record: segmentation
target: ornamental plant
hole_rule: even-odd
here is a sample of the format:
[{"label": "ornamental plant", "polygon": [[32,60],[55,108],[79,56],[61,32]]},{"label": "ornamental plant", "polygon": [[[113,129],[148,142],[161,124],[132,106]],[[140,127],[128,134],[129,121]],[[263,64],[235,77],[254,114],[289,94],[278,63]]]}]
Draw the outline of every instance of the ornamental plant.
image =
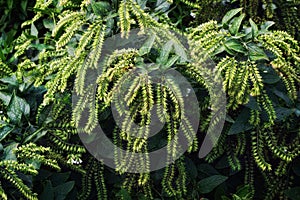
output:
[{"label": "ornamental plant", "polygon": [[[0,56],[0,156],[0,197],[6,199],[204,199],[297,199],[299,190],[300,148],[299,115],[300,51],[296,31],[298,14],[281,6],[282,1],[213,1],[213,7],[220,11],[216,16],[217,20],[210,20],[207,7],[212,1],[164,0],[155,1],[123,0],[98,1],[90,0],[37,0],[33,9],[35,16],[22,23],[22,33],[13,41],[2,36],[1,44],[8,48]],[[116,148],[103,153],[112,158],[116,168],[110,168],[102,159],[96,159],[86,144],[104,147],[109,144],[94,134],[98,126],[103,127],[107,137]],[[166,167],[151,172],[150,153],[165,146],[167,150]],[[199,152],[208,137],[214,147],[204,158],[199,158]],[[109,41],[117,35],[126,44],[118,43],[121,48],[108,52]],[[189,82],[198,101],[198,106],[187,99],[193,94],[183,88],[185,81]],[[157,124],[163,124],[160,131],[152,138],[153,113],[157,118]],[[181,155],[182,145],[179,141],[183,138],[187,143],[187,151]],[[200,129],[194,129],[192,115],[200,121]],[[284,2],[292,8],[299,6],[297,1]],[[172,70],[180,73],[181,77],[170,76]],[[226,104],[219,100],[226,93]],[[138,157],[133,157],[129,152],[140,153]],[[220,138],[210,134],[220,131]],[[136,168],[139,172],[131,173],[131,168]],[[139,48],[129,48],[132,43]],[[126,150],[124,155],[117,148]],[[288,22],[295,18],[294,25]],[[143,40],[142,34],[147,36],[147,40]],[[218,125],[224,121],[224,128]],[[121,116],[121,122],[115,115]],[[225,105],[226,115],[222,110]],[[87,140],[81,139],[86,134]]]},{"label": "ornamental plant", "polygon": [[[223,18],[221,23],[210,21],[190,30],[190,36],[194,49],[200,53],[210,55],[217,63],[216,68],[224,77],[224,87],[228,96],[228,124],[224,127],[225,132],[216,147],[205,160],[212,162],[224,154],[232,170],[238,171],[242,169],[239,157],[243,157],[242,161],[245,165],[245,184],[249,184],[254,191],[253,180],[252,176],[253,172],[249,168],[249,162],[255,162],[266,180],[267,187],[274,188],[276,183],[269,180],[286,175],[286,168],[292,160],[299,156],[299,132],[287,133],[282,128],[290,125],[289,120],[293,121],[298,119],[299,115],[298,103],[299,87],[299,49],[298,42],[285,32],[281,31],[268,31],[269,27],[273,25],[273,22],[265,22],[259,26],[250,18],[248,23],[243,22],[246,15],[235,16],[243,9],[230,10]],[[275,198],[276,192],[270,188],[266,198],[271,199]],[[283,195],[282,190],[276,190]]]}]

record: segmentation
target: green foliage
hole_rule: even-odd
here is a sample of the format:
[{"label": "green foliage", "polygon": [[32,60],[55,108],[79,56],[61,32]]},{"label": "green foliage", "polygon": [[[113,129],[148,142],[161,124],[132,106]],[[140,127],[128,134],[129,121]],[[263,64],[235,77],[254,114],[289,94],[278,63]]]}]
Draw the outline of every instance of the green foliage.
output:
[{"label": "green foliage", "polygon": [[[113,132],[113,140],[116,145],[127,144],[123,146],[129,151],[136,152],[148,152],[149,145],[146,139],[150,131],[150,113],[153,109],[153,105],[157,102],[161,103],[163,108],[156,111],[160,120],[166,122],[165,132],[167,136],[166,140],[168,147],[168,160],[174,159],[177,155],[177,149],[180,148],[179,144],[172,144],[171,140],[178,140],[179,136],[178,131],[173,128],[178,126],[181,117],[184,121],[182,128],[189,145],[191,151],[196,148],[198,142],[191,138],[191,134],[195,135],[194,131],[187,119],[186,114],[179,107],[185,107],[183,97],[182,91],[177,83],[170,77],[165,76],[161,77],[160,84],[154,84],[151,77],[148,73],[144,74],[145,70],[155,73],[162,73],[175,65],[180,56],[177,52],[182,52],[174,41],[170,40],[163,46],[160,54],[156,58],[148,51],[158,40],[159,36],[155,36],[151,43],[146,41],[145,45],[150,45],[148,49],[144,46],[139,52],[133,49],[118,50],[108,57],[103,72],[97,79],[97,87],[96,97],[101,107],[96,107],[96,109],[92,109],[89,103],[93,97],[89,90],[85,91],[84,95],[80,97],[73,111],[73,120],[76,126],[81,121],[82,111],[86,109],[90,109],[89,115],[86,124],[82,127],[84,131],[91,133],[98,122],[96,117],[104,111],[107,106],[114,102],[119,115],[124,117],[120,129],[116,126]],[[162,185],[165,191],[169,196],[182,197],[186,192],[185,184],[186,180],[185,168],[181,160],[175,163],[165,169],[164,177],[162,181]],[[123,187],[127,189],[129,193],[133,193],[133,186],[137,184],[145,191],[146,198],[152,199],[152,192],[149,188],[150,179],[149,174],[140,173],[140,174],[124,179]],[[131,167],[131,159],[125,160],[121,163],[117,163],[119,156],[117,149],[115,153],[117,167],[116,172],[122,174]],[[144,125],[146,129],[141,129],[136,133],[141,136],[136,138],[129,135],[130,132],[134,132],[134,128],[133,124],[136,120],[139,125]],[[147,170],[149,166],[147,154],[140,158],[141,162],[141,169]],[[156,64],[152,66],[148,66],[144,64],[144,59],[151,57],[156,60]],[[118,101],[118,94],[125,95],[125,102]],[[129,112],[125,113],[123,109],[124,103],[129,107]],[[128,83],[130,80],[132,84],[129,88],[123,89]],[[183,65],[181,71],[190,70],[188,67]]]},{"label": "green foliage", "polygon": [[[47,92],[44,99],[44,106],[54,99],[54,94],[59,91],[63,92],[67,88],[67,83],[71,76],[75,74],[77,75],[75,86],[77,92],[82,93],[86,71],[90,68],[94,68],[100,58],[104,37],[114,33],[113,26],[116,22],[116,12],[120,14],[119,20],[121,31],[124,36],[128,36],[128,31],[132,24],[138,23],[139,27],[143,30],[148,27],[163,28],[167,26],[159,23],[142,9],[140,5],[133,1],[123,1],[117,8],[114,4],[110,5],[104,2],[94,3],[82,3],[80,9],[71,13],[68,6],[62,5],[62,13],[58,16],[59,20],[52,30],[52,38],[59,38],[55,44],[56,48],[43,51],[39,54],[40,65],[32,72],[38,77],[34,85],[39,85],[43,83],[47,77],[55,74],[56,78],[52,79],[46,83]],[[38,1],[34,8],[41,10],[45,9],[51,2],[49,1],[45,4]],[[17,46],[18,51],[24,51],[31,42],[27,40],[26,45]],[[25,25],[37,20],[42,15],[39,11],[34,19],[23,25]],[[129,13],[135,16],[137,21],[133,21],[133,17],[129,18]],[[84,66],[83,63],[86,60],[88,61]],[[65,66],[60,66],[63,62]],[[122,15],[127,12],[126,16]],[[90,52],[88,55],[86,52]]]},{"label": "green foliage", "polygon": [[[264,109],[268,116],[270,125],[274,124],[276,116],[274,108],[264,86],[263,73],[275,70],[282,80],[286,87],[290,98],[297,99],[297,88],[295,83],[299,82],[299,48],[296,41],[286,33],[281,31],[268,31],[267,27],[268,23],[262,25],[260,31],[257,26],[251,19],[249,20],[251,27],[245,27],[240,31],[244,14],[237,17],[233,17],[242,9],[236,9],[228,12],[224,17],[220,25],[215,21],[211,21],[201,25],[191,30],[189,37],[192,41],[191,45],[195,49],[195,53],[212,56],[218,61],[217,66],[217,70],[224,75],[224,88],[227,92],[229,96],[228,107],[234,109],[249,102],[250,96],[254,98],[261,110]],[[260,120],[257,117],[259,113],[252,111],[250,123],[257,126]],[[286,54],[291,55],[286,59]]]},{"label": "green foliage", "polygon": [[[28,12],[31,6],[32,6],[30,1],[26,0],[10,0],[6,1],[2,0],[0,2],[0,13],[2,13],[2,15],[0,19],[0,31],[1,33],[5,32],[12,33],[18,31],[19,31],[19,26],[21,22],[25,20],[28,16]],[[14,14],[16,13],[20,13],[18,15]]]},{"label": "green foliage", "polygon": [[246,1],[242,0],[230,0],[226,1],[216,0],[212,1],[208,0],[196,0],[199,8],[192,11],[192,15],[196,18],[196,22],[191,23],[198,25],[205,22],[209,20],[220,20],[225,12],[229,10],[235,8],[241,7],[243,8],[247,18],[252,18],[256,23],[260,23],[271,20],[276,22],[275,27],[278,29],[283,30],[287,32],[298,40],[299,40],[299,34],[296,30],[299,28],[300,22],[299,10],[300,2],[299,0],[288,1],[284,0],[250,0]]},{"label": "green foliage", "polygon": [[[9,184],[1,187],[1,195],[4,199],[11,198],[15,198],[13,194],[7,194],[6,190],[7,190],[12,186],[16,188],[19,192],[21,194],[28,199],[37,199],[37,195],[31,190],[31,186],[29,186],[25,183],[23,174],[35,175],[38,173],[39,165],[42,164],[50,166],[56,169],[60,169],[55,160],[49,159],[48,155],[51,150],[32,143],[25,146],[20,146],[33,131],[37,128],[31,125],[32,120],[30,114],[34,113],[39,96],[39,92],[43,91],[42,88],[32,88],[32,84],[27,80],[23,78],[19,81],[14,73],[9,77],[2,77],[1,82],[1,89],[0,93],[1,105],[1,125],[0,123],[1,131],[0,137],[1,145],[1,158],[0,162],[1,168],[1,182],[6,180]],[[32,177],[30,176],[30,181],[32,181]]]},{"label": "green foliage", "polygon": [[[13,40],[19,33],[14,30],[7,32],[8,25],[14,11],[20,9],[23,17],[27,0],[21,0],[21,8],[15,7],[19,1],[0,2],[1,10],[6,10],[0,22],[1,29],[7,31],[1,35],[0,66],[0,198],[5,199],[146,199],[287,199],[297,199],[300,181],[300,145],[299,120],[300,112],[299,93],[300,71],[300,53],[297,30],[299,23],[298,1],[258,1],[158,0],[141,1],[137,0],[85,1],[70,0],[50,1],[37,0],[33,9],[36,15],[22,24],[25,29],[17,39]],[[112,170],[90,156],[78,138],[78,127],[82,120],[86,121],[82,130],[91,134],[98,123],[104,124],[113,143],[131,152],[146,153],[139,158],[140,169],[148,170],[150,165],[147,153],[167,144],[168,160],[176,158],[181,145],[170,141],[178,141],[178,128],[180,123],[189,147],[188,152],[163,169],[153,172],[131,174],[125,172],[134,164],[131,158],[119,163],[119,151],[109,152],[115,156],[117,170]],[[228,103],[226,122],[217,144],[205,159],[199,160],[195,152],[210,123],[215,124],[221,119],[212,116],[212,109],[208,104],[218,96],[210,96],[211,78],[220,79],[222,75]],[[132,28],[139,28],[150,36],[140,49],[122,49],[114,51],[104,60],[102,75],[95,74],[96,93],[96,98],[90,93],[89,82],[86,77],[89,71],[97,68],[104,41],[108,37],[120,32],[124,39],[129,38]],[[200,129],[195,132],[187,118],[193,111],[179,109],[184,107],[184,94],[178,81],[164,75],[157,85],[150,74],[162,73],[175,68],[191,82],[199,99],[201,119]],[[155,138],[145,139],[150,135],[151,111],[155,111],[160,121],[166,124]],[[177,37],[170,32],[178,29],[187,36],[192,58],[188,58]],[[217,77],[211,77],[212,71],[205,69],[202,64],[210,57],[216,64]],[[109,106],[115,102],[116,112],[124,118],[119,128],[113,120]],[[72,110],[71,99],[72,88],[82,96]],[[134,132],[134,123],[144,127],[137,132],[139,137],[133,137],[130,133]],[[266,20],[275,20],[274,27],[285,30],[268,30],[274,23]],[[118,93],[124,96],[124,102],[118,101]],[[88,116],[80,115],[88,109]],[[152,107],[156,104],[161,104],[156,110]],[[124,111],[127,105],[130,112]],[[97,103],[94,110],[94,99]]]},{"label": "green foliage", "polygon": [[50,171],[44,170],[46,169],[41,169],[39,173],[39,174],[35,180],[35,185],[38,185],[39,187],[40,192],[38,196],[39,199],[51,200],[54,199],[65,199],[72,198],[72,194],[76,189],[76,185],[75,187],[76,182],[73,180],[71,180],[71,173],[70,171],[66,172],[58,172],[54,173]]},{"label": "green foliage", "polygon": [[214,188],[222,183],[227,180],[227,177],[220,175],[215,175],[211,176],[207,178],[203,179],[198,183],[200,185],[198,185],[200,189],[200,192],[206,194],[204,193],[208,193],[211,192]]},{"label": "green foliage", "polygon": [[[213,162],[220,157],[227,157],[228,164],[232,170],[239,171],[243,169],[241,165],[245,149],[251,149],[251,157],[260,169],[265,178],[268,190],[265,199],[274,199],[276,195],[285,196],[281,191],[288,186],[282,177],[287,174],[286,168],[290,165],[291,161],[299,157],[298,143],[299,133],[287,132],[283,130],[291,130],[289,120],[299,120],[296,113],[299,95],[299,46],[297,41],[284,31],[268,31],[272,22],[263,22],[260,27],[249,18],[249,24],[243,22],[244,14],[234,17],[243,9],[234,9],[227,13],[220,24],[215,21],[210,21],[190,30],[191,45],[196,54],[212,57],[217,64],[216,68],[224,77],[224,88],[228,95],[228,116],[235,116],[234,124],[225,124],[224,136],[220,138],[217,145],[205,160]],[[246,168],[245,171],[248,181],[251,180],[250,188],[254,193],[253,178],[253,172]],[[292,111],[284,107],[293,107]],[[279,165],[274,163],[280,160]],[[278,184],[278,180],[283,182]]]},{"label": "green foliage", "polygon": [[102,164],[92,158],[90,158],[87,165],[86,166],[86,172],[82,178],[82,190],[79,196],[78,195],[78,199],[88,199],[91,194],[92,190],[92,182],[94,182],[97,194],[97,199],[103,199],[103,200],[107,199],[107,192],[106,187],[104,182],[104,178],[103,174],[104,168]]},{"label": "green foliage", "polygon": [[25,19],[29,17],[33,14],[31,10],[34,2],[26,0],[10,0],[6,1],[2,0],[0,2],[0,11],[1,15],[0,20],[0,64],[1,68],[0,70],[1,76],[10,74],[12,71],[12,66],[13,62],[16,62],[16,58],[13,54],[14,49],[15,45],[15,41],[14,39],[20,35],[22,31],[20,25]]},{"label": "green foliage", "polygon": [[299,35],[296,31],[299,27],[300,23],[299,19],[300,16],[298,11],[300,7],[300,2],[297,0],[293,1],[275,0],[253,0],[249,1],[240,1],[240,6],[244,8],[248,16],[254,19],[259,22],[266,20],[272,20],[276,22],[275,26],[279,29],[284,30],[299,40]]},{"label": "green foliage", "polygon": [[[245,185],[245,186],[238,188],[237,192],[234,194],[233,194],[231,199],[236,200],[245,200],[252,199],[251,194],[251,190],[249,185]],[[222,200],[230,200],[230,198],[223,196],[222,195]]]},{"label": "green foliage", "polygon": [[[49,154],[51,154],[51,150],[49,148],[45,148],[37,145],[33,143],[29,143],[29,144],[17,147],[19,145],[16,143],[12,143],[4,149],[1,156],[0,167],[1,180],[7,181],[13,186],[18,189],[21,194],[28,199],[37,199],[37,194],[32,192],[32,190],[29,186],[25,184],[24,179],[23,181],[19,173],[24,174],[37,175],[41,164],[47,165],[57,170],[60,170],[60,168],[55,160],[49,158]],[[2,195],[4,199],[7,198],[7,193],[6,195],[2,188]],[[6,189],[10,185],[5,185]],[[30,177],[30,181],[32,181],[32,177]]]}]

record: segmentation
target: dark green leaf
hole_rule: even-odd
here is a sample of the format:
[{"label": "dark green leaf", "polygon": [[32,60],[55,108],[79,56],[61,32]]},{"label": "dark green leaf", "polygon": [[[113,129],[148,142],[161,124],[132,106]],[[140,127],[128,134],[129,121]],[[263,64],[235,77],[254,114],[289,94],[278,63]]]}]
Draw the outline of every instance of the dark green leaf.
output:
[{"label": "dark green leaf", "polygon": [[142,56],[149,53],[155,41],[156,37],[155,33],[154,35],[153,33],[146,41],[143,45],[139,50],[139,55]]},{"label": "dark green leaf", "polygon": [[249,101],[245,106],[246,107],[252,109],[250,110],[254,110],[261,111],[261,109],[258,104],[256,100],[253,96],[250,96]]},{"label": "dark green leaf", "polygon": [[263,82],[269,84],[273,84],[278,82],[279,80],[280,82],[280,78],[277,73],[273,70],[268,70],[270,71],[263,71],[263,73],[261,73]]},{"label": "dark green leaf", "polygon": [[12,9],[13,5],[13,0],[7,0],[7,5],[10,10]]},{"label": "dark green leaf", "polygon": [[242,11],[243,8],[236,8],[238,9],[233,9],[227,12],[223,18],[222,20],[222,24],[223,26],[228,23],[231,19],[241,11]]},{"label": "dark green leaf", "polygon": [[233,56],[236,55],[236,52],[232,50],[225,45],[224,46],[224,47],[227,53]]},{"label": "dark green leaf", "polygon": [[146,7],[146,3],[147,5],[148,0],[137,0],[138,5],[144,10]]},{"label": "dark green leaf", "polygon": [[[162,12],[166,12],[169,8],[171,4],[167,1],[165,0],[157,0],[155,8],[156,13],[157,12],[161,11]],[[145,0],[144,2],[146,2]]]},{"label": "dark green leaf", "polygon": [[295,160],[295,163],[293,165],[293,171],[296,175],[300,177],[300,160]]},{"label": "dark green leaf", "polygon": [[180,58],[180,62],[186,62],[188,59],[187,52],[186,54],[186,49],[181,44],[175,43],[174,44],[174,48],[176,55],[178,55]]},{"label": "dark green leaf", "polygon": [[19,85],[19,83],[17,79],[15,74],[13,74],[13,75],[9,77],[5,77],[0,79],[1,82],[6,83],[10,85],[17,86]]},{"label": "dark green leaf", "polygon": [[30,107],[28,103],[23,99],[19,97],[14,94],[13,94],[10,102],[8,106],[7,113],[8,116],[13,123],[17,124],[21,121],[22,115],[28,117],[30,113]]},{"label": "dark green leaf", "polygon": [[292,106],[293,102],[292,101],[287,94],[287,93],[282,92],[278,90],[275,88],[272,90],[274,94],[284,100],[285,102],[288,106]]},{"label": "dark green leaf", "polygon": [[239,133],[244,132],[253,128],[248,121],[249,121],[250,112],[249,109],[245,109],[247,108],[243,109],[241,113],[240,113],[235,121],[235,122],[231,127],[227,134],[230,135],[238,134]]},{"label": "dark green leaf", "polygon": [[49,115],[52,108],[50,107],[52,106],[46,106],[42,108],[38,116],[38,124],[41,125],[45,122]]},{"label": "dark green leaf", "polygon": [[208,193],[212,191],[218,186],[224,182],[228,179],[228,177],[220,175],[213,175],[198,182],[199,191],[204,194]]},{"label": "dark green leaf", "polygon": [[247,52],[242,43],[241,44],[238,40],[234,39],[229,39],[231,40],[228,40],[224,43],[225,47],[233,51],[239,52],[241,53],[245,53]]},{"label": "dark green leaf", "polygon": [[50,179],[52,183],[53,186],[55,187],[61,185],[61,183],[64,183],[69,179],[71,172],[67,172],[63,173],[56,173],[52,175]]},{"label": "dark green leaf", "polygon": [[11,99],[11,94],[6,94],[8,93],[2,92],[0,90],[0,100],[2,100],[3,104],[6,106],[8,106]]},{"label": "dark green leaf", "polygon": [[249,50],[249,54],[250,60],[254,61],[261,60],[269,60],[268,57],[264,51],[264,50],[259,47],[255,44],[254,43],[250,43],[248,46]]},{"label": "dark green leaf", "polygon": [[239,188],[236,194],[238,196],[243,198],[244,199],[248,197],[249,198],[248,196],[251,194],[251,189],[249,185],[245,185],[245,186]]},{"label": "dark green leaf", "polygon": [[52,185],[50,181],[48,180],[46,180],[46,185],[45,183],[43,191],[39,197],[39,199],[48,200],[54,200],[54,193]]},{"label": "dark green leaf", "polygon": [[27,9],[26,11],[28,1],[26,0],[22,0],[20,6],[21,4],[21,7],[23,14],[26,14]]},{"label": "dark green leaf", "polygon": [[[7,45],[8,46],[12,45],[13,42],[15,38],[15,36],[17,32],[15,29],[11,29],[7,34],[7,39],[6,37],[5,41]],[[7,53],[9,53],[8,51]]]},{"label": "dark green leaf", "polygon": [[276,23],[272,21],[268,21],[264,22],[261,26],[261,29],[266,30],[267,30]]},{"label": "dark green leaf", "polygon": [[239,17],[235,17],[232,22],[229,26],[229,29],[230,33],[234,35],[238,33],[239,30],[243,20],[245,16],[245,14],[240,15]]},{"label": "dark green leaf", "polygon": [[38,35],[38,31],[33,22],[31,25],[31,28],[30,35],[37,37]]},{"label": "dark green leaf", "polygon": [[226,50],[224,46],[222,45],[220,46],[214,51],[213,56],[214,56],[223,52]]},{"label": "dark green leaf", "polygon": [[54,191],[55,199],[58,200],[65,200],[67,195],[73,188],[75,184],[75,182],[74,181],[71,181],[64,183],[56,187],[55,187],[53,191]]},{"label": "dark green leaf", "polygon": [[175,55],[173,56],[168,60],[166,64],[163,65],[164,70],[165,69],[169,69],[171,67],[173,67],[171,66],[175,64],[178,59],[179,61],[180,56],[176,55]]},{"label": "dark green leaf", "polygon": [[149,71],[152,71],[157,70],[161,68],[161,66],[153,63],[152,63],[148,65],[146,65],[146,69]]},{"label": "dark green leaf", "polygon": [[284,191],[285,195],[291,199],[292,200],[300,200],[300,187],[294,187],[292,188],[291,188],[287,190]]},{"label": "dark green leaf", "polygon": [[35,48],[40,51],[48,49],[53,49],[51,50],[55,49],[53,46],[39,43],[40,44],[30,44],[29,47],[31,47]]},{"label": "dark green leaf", "polygon": [[198,167],[199,172],[200,172],[206,175],[206,176],[219,175],[219,173],[214,167],[209,164],[200,164]]},{"label": "dark green leaf", "polygon": [[54,28],[54,24],[52,19],[44,19],[43,22],[44,27],[50,30],[51,32]]},{"label": "dark green leaf", "polygon": [[232,118],[232,117],[228,115],[228,114],[227,112],[225,120],[228,122],[234,123],[235,122]]},{"label": "dark green leaf", "polygon": [[14,127],[7,126],[3,126],[5,127],[1,127],[0,130],[0,141],[1,141],[12,132],[13,128]]},{"label": "dark green leaf", "polygon": [[96,15],[101,16],[105,15],[110,9],[110,4],[107,2],[101,1],[99,2],[94,2],[91,4],[92,6],[93,11]]},{"label": "dark green leaf", "polygon": [[230,167],[229,164],[227,156],[223,155],[225,156],[222,156],[221,158],[214,167],[217,169],[224,169]]},{"label": "dark green leaf", "polygon": [[190,159],[186,157],[185,160],[186,167],[187,171],[190,176],[191,179],[195,179],[196,178],[198,174],[197,169],[193,161]]},{"label": "dark green leaf", "polygon": [[252,36],[253,38],[257,37],[258,33],[258,28],[254,21],[250,18],[249,20],[252,30]]},{"label": "dark green leaf", "polygon": [[131,197],[129,193],[126,189],[122,188],[117,194],[118,197],[122,197],[122,199],[127,200],[131,200]]},{"label": "dark green leaf", "polygon": [[287,108],[281,107],[277,108],[275,108],[276,114],[276,120],[281,121],[285,119],[287,117],[294,113],[294,109]]},{"label": "dark green leaf", "polygon": [[4,148],[4,151],[3,156],[4,160],[17,160],[15,152],[16,148],[17,150],[18,144],[19,143],[14,142],[8,145],[8,146]]},{"label": "dark green leaf", "polygon": [[159,58],[157,60],[158,63],[162,64],[162,65],[166,63],[169,57],[169,55],[171,51],[173,46],[173,42],[171,40],[169,41],[165,44],[164,45],[162,48],[162,50],[161,50]]},{"label": "dark green leaf", "polygon": [[[5,50],[0,49],[0,59],[3,61],[7,60],[6,59],[3,52]],[[1,37],[0,39],[1,41]],[[1,45],[1,44],[0,43],[0,45]]]},{"label": "dark green leaf", "polygon": [[42,137],[46,135],[47,134],[47,130],[41,130],[39,129],[37,130],[26,137],[23,142],[25,143],[30,142],[28,141],[34,142],[38,140]]}]

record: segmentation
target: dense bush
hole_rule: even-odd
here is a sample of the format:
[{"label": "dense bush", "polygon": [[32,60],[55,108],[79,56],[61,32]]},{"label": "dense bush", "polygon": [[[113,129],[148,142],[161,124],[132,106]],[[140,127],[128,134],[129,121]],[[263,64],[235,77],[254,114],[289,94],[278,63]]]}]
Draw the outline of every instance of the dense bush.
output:
[{"label": "dense bush", "polygon": [[[300,1],[262,0],[241,1],[175,0],[113,0],[107,1],[81,0],[37,0],[35,5],[29,5],[27,0],[0,2],[2,15],[0,23],[1,38],[0,63],[0,195],[2,199],[194,199],[300,199],[300,53],[298,28],[300,19],[298,12]],[[80,140],[80,133],[92,134],[99,123],[113,143],[129,151],[145,154],[137,161],[129,158],[122,163],[118,162],[118,151],[106,153],[115,157],[116,169],[112,169],[93,157]],[[139,49],[125,48],[109,53],[103,64],[103,71],[99,74],[90,72],[98,67],[106,39],[118,34],[136,43],[140,41],[130,37],[136,27],[151,36]],[[164,74],[157,85],[151,75],[161,74],[174,69],[182,74],[192,85],[199,102],[199,107],[192,110],[182,110],[188,102],[180,85]],[[221,134],[213,149],[203,158],[198,158],[198,152],[208,131],[216,131],[221,120],[226,120]],[[168,147],[167,161],[177,159],[164,168],[151,172],[148,153],[164,146]],[[220,101],[210,106],[221,92],[213,96],[214,86],[207,80],[222,80],[227,99],[226,118],[222,119]],[[165,123],[161,131],[153,138],[146,140],[150,132],[151,112],[155,104],[163,105],[156,111],[159,120]],[[116,112],[125,118],[119,128],[115,121],[111,106],[120,93],[125,96],[125,102],[116,102]],[[189,148],[183,155],[179,155],[181,144],[171,142],[179,140],[179,124]],[[199,108],[200,130],[193,129],[189,116],[197,116]],[[134,131],[134,123],[144,127],[137,138],[128,134]],[[128,173],[128,168],[137,165],[149,172]],[[208,61],[216,63],[213,69],[206,68],[204,64]],[[79,95],[76,105],[71,105],[74,92]],[[180,33],[187,39],[186,44],[181,44]],[[90,91],[96,85],[95,95]],[[130,112],[124,112],[127,105]],[[185,46],[189,48],[186,53]]]}]

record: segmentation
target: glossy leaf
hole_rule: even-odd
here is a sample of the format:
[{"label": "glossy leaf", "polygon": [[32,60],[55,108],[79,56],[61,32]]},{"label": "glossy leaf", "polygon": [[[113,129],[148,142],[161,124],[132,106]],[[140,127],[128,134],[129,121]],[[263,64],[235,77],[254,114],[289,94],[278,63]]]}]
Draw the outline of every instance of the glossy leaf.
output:
[{"label": "glossy leaf", "polygon": [[173,42],[171,40],[166,43],[164,45],[161,50],[159,58],[158,57],[157,62],[161,64],[165,64],[167,61],[169,57],[169,55],[171,52],[173,46]]},{"label": "glossy leaf", "polygon": [[212,165],[208,164],[200,164],[198,167],[198,171],[208,176],[217,175],[219,175],[219,173]]},{"label": "glossy leaf", "polygon": [[222,24],[223,26],[229,22],[232,18],[240,12],[241,12],[243,8],[236,8],[238,9],[233,9],[227,12],[223,18],[222,20]]},{"label": "glossy leaf", "polygon": [[2,141],[6,137],[12,132],[13,128],[9,126],[4,126],[0,128],[0,141]]},{"label": "glossy leaf", "polygon": [[2,157],[3,157],[4,160],[17,160],[16,156],[15,151],[17,148],[19,144],[15,142],[14,142],[10,144],[4,148],[4,152]]},{"label": "glossy leaf", "polygon": [[196,179],[198,174],[197,167],[196,167],[194,162],[190,159],[189,158],[185,158],[185,163],[187,171],[190,177],[190,178],[195,179]]},{"label": "glossy leaf", "polygon": [[261,109],[258,104],[256,100],[253,96],[250,96],[249,101],[245,106],[246,107],[252,109],[250,110],[254,110],[261,111]]},{"label": "glossy leaf", "polygon": [[30,35],[37,37],[38,37],[38,31],[34,24],[34,23],[31,24]]},{"label": "glossy leaf", "polygon": [[44,19],[43,22],[44,27],[50,30],[51,32],[54,28],[54,25],[53,20],[49,19]]},{"label": "glossy leaf", "polygon": [[92,6],[93,11],[96,15],[101,16],[105,15],[109,10],[110,8],[110,4],[107,2],[102,1],[98,2],[94,2],[91,4]]},{"label": "glossy leaf", "polygon": [[250,114],[249,109],[244,109],[238,116],[234,123],[231,127],[227,134],[230,135],[238,134],[242,132],[244,132],[253,128],[248,121],[249,121],[249,118]]},{"label": "glossy leaf", "polygon": [[269,70],[267,71],[263,71],[261,74],[263,82],[269,84],[274,84],[280,81],[280,78],[277,73],[273,70]]},{"label": "glossy leaf", "polygon": [[8,85],[17,86],[19,85],[19,83],[17,79],[15,74],[13,74],[13,75],[9,77],[5,77],[0,79],[0,82],[10,84]]},{"label": "glossy leaf", "polygon": [[249,198],[251,191],[251,189],[249,185],[246,185],[242,187],[238,189],[238,190],[236,194],[238,197],[242,197],[242,199]]},{"label": "glossy leaf", "polygon": [[8,106],[11,99],[11,94],[10,94],[3,92],[0,91],[0,99],[6,107],[7,106]]},{"label": "glossy leaf", "polygon": [[228,179],[228,177],[220,175],[213,175],[198,182],[199,192],[204,193],[202,194],[210,193],[212,191],[218,186],[224,182]]},{"label": "glossy leaf", "polygon": [[[166,12],[169,8],[171,4],[167,1],[165,0],[158,0],[156,3],[155,11],[157,11]],[[144,2],[146,2],[145,0]]]},{"label": "glossy leaf", "polygon": [[257,37],[258,33],[258,28],[254,21],[250,18],[249,20],[252,30],[252,37],[255,38]]},{"label": "glossy leaf", "polygon": [[266,30],[267,30],[276,23],[272,21],[268,21],[264,22],[261,26],[261,29]]},{"label": "glossy leaf", "polygon": [[28,117],[30,113],[30,107],[28,103],[23,99],[19,97],[14,94],[13,94],[12,98],[8,106],[7,113],[8,116],[12,122],[16,124],[20,123],[23,114],[26,117]]},{"label": "glossy leaf", "polygon": [[172,64],[173,66],[176,62],[177,61],[178,61],[180,57],[177,55],[172,56],[169,60],[168,60],[166,64],[163,65],[164,70],[165,69],[170,69],[168,68],[172,67]]},{"label": "glossy leaf", "polygon": [[294,109],[287,108],[281,107],[277,108],[275,108],[276,114],[276,118],[277,116],[276,120],[281,121],[288,117],[289,116],[294,113]]},{"label": "glossy leaf", "polygon": [[153,33],[146,41],[143,45],[139,50],[139,55],[142,56],[149,53],[155,41],[156,37],[155,33],[154,35]]},{"label": "glossy leaf", "polygon": [[248,52],[246,50],[243,46],[244,45],[237,40],[235,39],[231,39],[229,40],[228,40],[224,43],[225,47],[233,51],[235,51],[240,53],[244,53]]},{"label": "glossy leaf", "polygon": [[58,200],[62,200],[66,199],[66,198],[68,194],[73,188],[75,184],[75,182],[74,181],[71,181],[64,183],[56,187],[54,187],[53,192],[54,190],[55,199]]},{"label": "glossy leaf", "polygon": [[183,45],[175,43],[174,44],[174,50],[177,56],[178,55],[180,58],[180,62],[187,62],[188,60],[188,58],[186,50]]},{"label": "glossy leaf", "polygon": [[229,29],[230,33],[234,35],[238,33],[239,30],[243,20],[245,16],[245,14],[243,14],[238,17],[234,18],[232,22],[229,26]]},{"label": "glossy leaf", "polygon": [[250,43],[248,46],[249,50],[249,54],[250,60],[254,61],[261,60],[269,60],[268,57],[264,51],[264,50],[259,47],[255,44],[254,43]]}]

